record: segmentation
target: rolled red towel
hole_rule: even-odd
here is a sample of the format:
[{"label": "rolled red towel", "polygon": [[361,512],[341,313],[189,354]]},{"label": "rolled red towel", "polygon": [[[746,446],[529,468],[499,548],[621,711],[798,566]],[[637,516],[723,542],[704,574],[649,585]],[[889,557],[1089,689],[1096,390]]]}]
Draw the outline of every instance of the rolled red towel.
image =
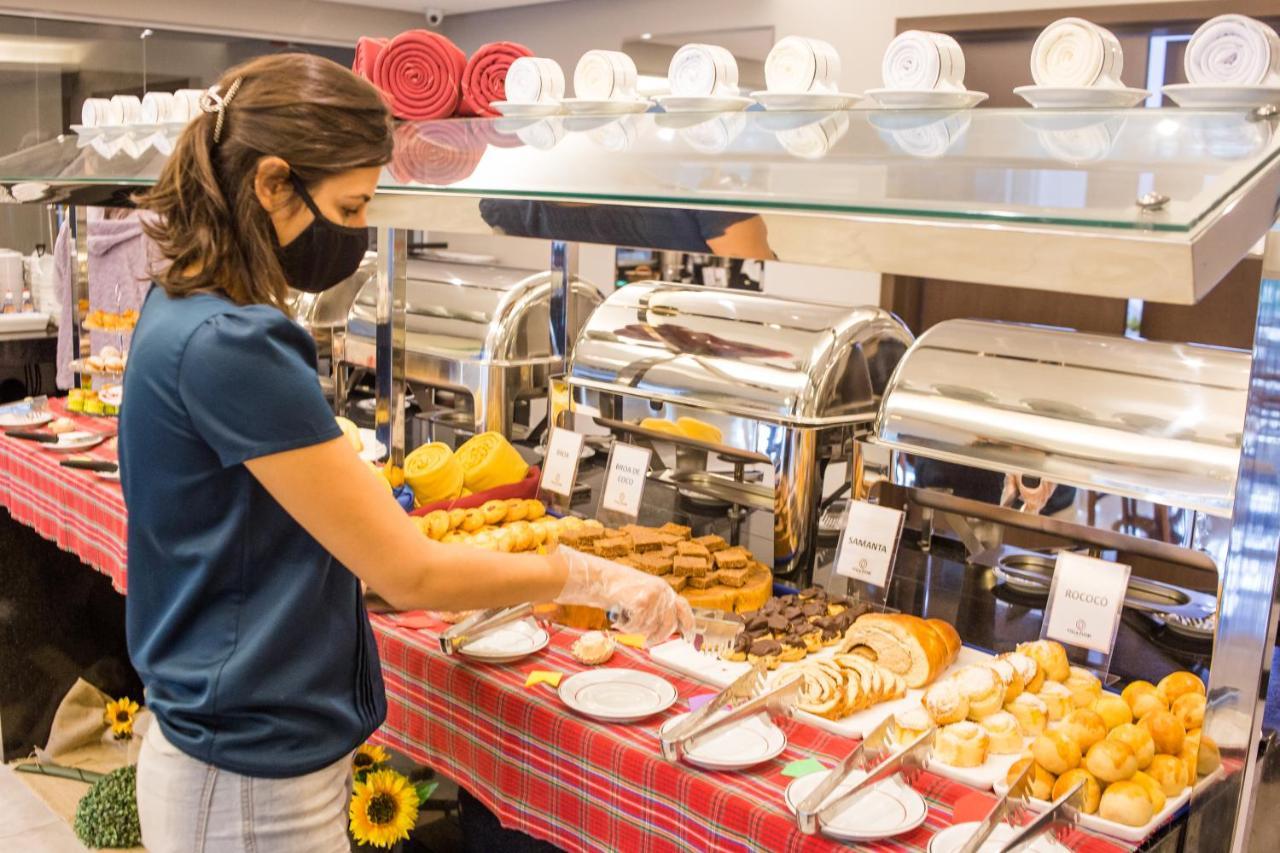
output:
[{"label": "rolled red towel", "polygon": [[396,129],[393,159],[388,168],[393,178],[400,183],[416,183],[432,185],[449,185],[471,176],[486,150],[485,141],[477,137],[465,121],[429,121],[403,124]]},{"label": "rolled red towel", "polygon": [[420,29],[403,32],[389,41],[378,55],[374,65],[373,84],[391,96],[393,114],[400,118],[416,121],[443,118],[454,114],[460,97],[460,83],[466,63],[465,55],[451,40],[437,33]]},{"label": "rolled red towel", "polygon": [[378,56],[389,41],[382,38],[362,37],[357,40],[352,70],[359,76],[366,80],[373,81],[374,67]]},{"label": "rolled red towel", "polygon": [[501,114],[490,106],[491,102],[505,100],[505,78],[510,65],[519,57],[532,56],[533,52],[521,44],[510,42],[494,42],[483,45],[475,51],[467,62],[462,77],[462,95],[458,109],[459,115],[480,116],[496,116]]}]

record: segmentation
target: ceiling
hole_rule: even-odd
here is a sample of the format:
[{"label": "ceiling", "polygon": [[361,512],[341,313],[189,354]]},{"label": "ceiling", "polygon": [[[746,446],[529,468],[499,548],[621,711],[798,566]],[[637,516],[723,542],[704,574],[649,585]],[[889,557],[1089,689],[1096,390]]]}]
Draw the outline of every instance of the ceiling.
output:
[{"label": "ceiling", "polygon": [[556,0],[340,0],[344,3],[355,5],[415,12],[423,12],[428,8],[441,10],[447,15],[531,5],[549,2],[556,2]]}]

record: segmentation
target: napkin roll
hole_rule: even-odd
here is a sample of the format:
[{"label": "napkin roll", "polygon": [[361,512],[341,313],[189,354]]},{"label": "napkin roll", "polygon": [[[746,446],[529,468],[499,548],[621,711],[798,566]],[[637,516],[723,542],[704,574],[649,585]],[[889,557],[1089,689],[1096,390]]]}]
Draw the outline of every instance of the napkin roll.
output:
[{"label": "napkin roll", "polygon": [[174,92],[173,121],[191,121],[201,114],[200,102],[203,92],[197,89],[181,89]]},{"label": "napkin roll", "polygon": [[494,102],[506,100],[505,79],[511,64],[518,59],[532,56],[532,52],[525,46],[517,43],[503,41],[486,44],[477,49],[467,61],[461,81],[461,100],[459,104],[459,114],[470,116],[499,116],[499,112],[490,105]]},{"label": "napkin roll", "polygon": [[403,32],[388,41],[377,55],[373,67],[373,84],[390,98],[393,115],[411,121],[426,121],[448,117],[454,113],[461,98],[461,82],[467,60],[465,54],[448,38],[431,30],[417,29]]},{"label": "napkin roll", "polygon": [[1082,18],[1069,17],[1053,22],[1040,33],[1032,48],[1031,71],[1036,85],[1044,87],[1078,88],[1119,86],[1123,65],[1123,54],[1120,42],[1112,32]]},{"label": "napkin roll", "polygon": [[632,100],[636,98],[637,70],[633,60],[626,53],[594,49],[585,52],[576,65],[574,75],[574,90],[576,98],[590,100]]},{"label": "napkin roll", "polygon": [[1238,14],[1226,14],[1214,18],[1201,25],[1191,37],[1184,59],[1184,68],[1188,81],[1197,85],[1232,86],[1253,86],[1280,85],[1280,38],[1274,29],[1260,21]]},{"label": "napkin roll", "polygon": [[839,54],[830,43],[817,39],[798,36],[788,36],[776,42],[765,60],[765,78],[767,91],[782,93],[833,93],[838,91],[841,63]]},{"label": "napkin roll", "polygon": [[685,97],[732,96],[738,94],[738,66],[735,58],[728,50],[717,45],[691,43],[682,46],[674,55],[668,68],[668,79],[672,95]]},{"label": "napkin roll", "polygon": [[132,95],[116,95],[111,98],[112,112],[112,123],[119,125],[128,125],[140,123],[142,119],[142,107],[140,99]]},{"label": "napkin roll", "polygon": [[105,126],[111,123],[112,108],[109,100],[104,98],[86,98],[82,105],[81,124],[87,128],[96,128]]},{"label": "napkin roll", "polygon": [[174,117],[176,100],[173,93],[167,92],[153,91],[145,94],[142,100],[141,119],[143,123],[150,124],[168,123],[175,120]]},{"label": "napkin roll", "polygon": [[896,36],[885,51],[882,63],[882,76],[885,88],[895,90],[927,91],[931,90],[964,91],[965,59],[960,45],[950,35],[910,29]]},{"label": "napkin roll", "polygon": [[558,101],[564,97],[565,87],[565,80],[562,68],[555,60],[543,57],[519,57],[508,68],[505,80],[505,90],[507,100],[514,103],[545,103]]}]

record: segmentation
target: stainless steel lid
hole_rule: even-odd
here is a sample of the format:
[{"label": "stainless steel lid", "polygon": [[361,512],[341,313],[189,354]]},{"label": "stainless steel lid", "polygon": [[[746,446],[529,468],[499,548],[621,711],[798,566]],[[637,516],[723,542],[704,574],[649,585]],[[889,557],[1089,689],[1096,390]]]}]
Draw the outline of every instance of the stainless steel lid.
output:
[{"label": "stainless steel lid", "polygon": [[592,315],[575,343],[569,373],[569,384],[780,423],[813,426],[872,420],[889,376],[911,342],[911,334],[894,315],[874,307],[848,308],[786,301],[749,292],[642,281],[616,290]]},{"label": "stainless steel lid", "polygon": [[1051,327],[953,319],[936,326],[920,337],[900,364],[884,396],[874,434],[879,443],[921,455],[999,471],[1037,475],[1055,482],[1228,516],[1238,467],[1250,358],[1247,352],[1199,345],[1163,343],[1083,333]]}]

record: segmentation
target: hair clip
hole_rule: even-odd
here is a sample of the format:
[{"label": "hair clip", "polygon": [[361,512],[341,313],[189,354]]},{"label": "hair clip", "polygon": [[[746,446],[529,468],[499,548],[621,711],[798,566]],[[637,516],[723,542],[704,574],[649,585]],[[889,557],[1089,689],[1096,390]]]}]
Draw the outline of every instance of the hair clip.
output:
[{"label": "hair clip", "polygon": [[220,140],[225,118],[226,109],[237,92],[243,81],[243,77],[238,77],[230,86],[225,96],[220,95],[220,85],[214,84],[200,96],[200,107],[204,113],[216,113],[215,127],[213,137],[213,143],[217,144]]}]

